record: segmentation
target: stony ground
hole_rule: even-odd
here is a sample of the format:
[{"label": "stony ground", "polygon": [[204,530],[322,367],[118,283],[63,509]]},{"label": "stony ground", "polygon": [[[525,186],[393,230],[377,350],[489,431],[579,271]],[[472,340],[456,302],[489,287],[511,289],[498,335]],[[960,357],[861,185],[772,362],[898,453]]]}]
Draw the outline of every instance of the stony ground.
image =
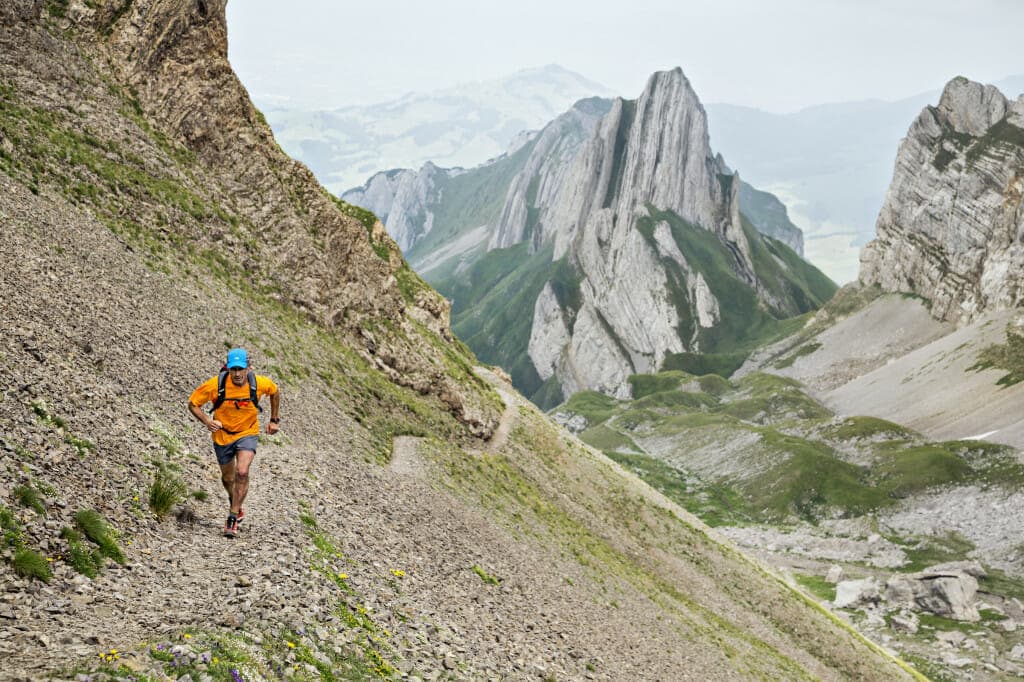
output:
[{"label": "stony ground", "polygon": [[[650,489],[557,430],[499,380],[491,377],[507,409],[490,443],[462,436],[396,439],[393,463],[381,467],[365,411],[330,390],[333,384],[295,367],[337,367],[338,359],[313,328],[254,304],[211,280],[145,265],[132,246],[45,190],[38,195],[0,174],[5,333],[0,340],[0,500],[22,524],[24,543],[54,560],[49,583],[17,577],[7,562],[0,565],[0,651],[3,679],[57,679],[97,670],[99,656],[116,648],[120,664],[158,676],[168,673],[153,651],[171,651],[195,658],[210,655],[197,642],[245,641],[254,677],[273,675],[273,664],[300,678],[317,676],[298,650],[339,662],[385,658],[395,679],[730,679],[763,677],[892,679],[905,673],[797,599],[777,581]],[[221,353],[242,338],[258,364],[281,372],[283,433],[260,443],[243,530],[234,541],[220,535],[226,505],[206,434],[185,412],[186,395],[218,367]],[[93,580],[73,572],[60,531],[83,508],[96,508],[115,530],[127,557],[124,566],[109,561]],[[171,465],[190,490],[203,491],[207,499],[186,499],[184,519],[154,517],[146,500],[158,463]],[[19,505],[13,491],[27,484],[42,494],[45,516]]]}]

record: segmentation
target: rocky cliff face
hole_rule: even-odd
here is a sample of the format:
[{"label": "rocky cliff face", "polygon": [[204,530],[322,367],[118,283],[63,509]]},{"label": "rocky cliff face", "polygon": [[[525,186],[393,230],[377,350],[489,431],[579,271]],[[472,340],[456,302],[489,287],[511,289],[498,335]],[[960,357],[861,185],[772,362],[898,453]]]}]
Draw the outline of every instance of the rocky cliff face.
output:
[{"label": "rocky cliff face", "polygon": [[759,237],[744,229],[739,206],[739,181],[711,151],[703,107],[680,69],[653,74],[638,101],[616,100],[593,134],[577,154],[551,202],[550,211],[539,220],[531,239],[537,252],[549,244],[553,259],[569,258],[579,276],[579,299],[561,307],[550,295],[537,298],[528,350],[541,378],[552,372],[565,395],[592,388],[621,398],[629,395],[628,375],[660,370],[669,354],[715,350],[700,333],[719,324],[719,302],[701,272],[689,261],[697,256],[681,248],[667,220],[651,220],[651,212],[665,212],[716,237],[724,252],[724,265],[734,278],[756,292],[764,305],[782,315],[799,312],[792,300],[766,286],[757,273],[750,241]]},{"label": "rocky cliff face", "polygon": [[[680,69],[654,74],[638,100],[582,100],[508,156],[464,174],[456,183],[434,182],[425,201],[418,197],[397,208],[397,187],[405,183],[428,189],[412,171],[376,176],[363,188],[344,197],[387,216],[388,229],[397,239],[413,232],[420,235],[407,252],[411,262],[456,303],[456,329],[483,359],[507,367],[521,389],[534,396],[539,391],[552,399],[590,388],[625,397],[630,373],[657,371],[671,354],[720,352],[759,324],[735,324],[729,316],[792,316],[824,300],[831,291],[822,276],[809,292],[804,264],[777,241],[760,236],[741,214],[742,182],[710,148],[705,110]],[[749,189],[756,212],[784,242],[801,246],[800,233],[766,195]],[[508,303],[478,292],[500,286],[528,293],[511,312]],[[743,289],[743,306],[720,304],[736,288]],[[417,227],[408,228],[403,217],[417,215]],[[496,201],[485,200],[485,186]]]},{"label": "rocky cliff face", "polygon": [[449,176],[458,170],[443,170],[428,162],[418,172],[402,169],[396,169],[375,174],[360,188],[350,190],[343,195],[344,200],[370,210],[384,223],[388,232],[395,240],[403,253],[408,253],[419,240],[429,234],[433,227],[434,217],[431,205],[437,201],[438,174]]},{"label": "rocky cliff face", "polygon": [[932,314],[939,320],[968,321],[987,311],[1019,306],[1024,298],[1024,235],[1024,97],[1010,103],[997,89],[957,77],[947,85],[937,106],[924,109],[912,125],[898,152],[893,179],[877,222],[877,239],[867,245],[861,257],[860,281],[880,285],[886,290],[912,292],[930,300]]},{"label": "rocky cliff face", "polygon": [[[32,183],[39,192],[46,184],[98,216],[135,248],[217,261],[233,286],[268,292],[346,337],[359,340],[360,351],[394,380],[438,396],[482,434],[495,427],[496,415],[442,374],[446,361],[441,347],[426,355],[415,341],[424,333],[451,344],[448,304],[413,274],[381,224],[371,214],[331,198],[307,169],[283,154],[228,64],[224,1],[155,1],[122,3],[61,2],[46,8],[32,1],[3,4],[3,128],[0,134],[4,170],[13,177]],[[383,322],[404,332],[384,339],[370,330]]]}]

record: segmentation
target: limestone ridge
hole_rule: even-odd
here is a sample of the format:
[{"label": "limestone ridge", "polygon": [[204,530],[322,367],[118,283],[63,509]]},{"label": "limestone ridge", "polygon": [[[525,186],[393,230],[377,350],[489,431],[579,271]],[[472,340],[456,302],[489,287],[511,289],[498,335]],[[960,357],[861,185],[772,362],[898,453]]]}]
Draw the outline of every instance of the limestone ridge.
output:
[{"label": "limestone ridge", "polygon": [[737,279],[755,290],[764,304],[783,314],[792,310],[791,304],[758,281],[749,240],[739,215],[739,176],[729,173],[723,162],[711,153],[705,112],[681,69],[653,74],[638,101],[616,100],[594,134],[578,154],[546,217],[542,218],[532,238],[535,250],[548,243],[554,260],[568,256],[579,275],[579,307],[560,305],[549,285],[536,302],[528,351],[541,381],[556,377],[564,396],[591,388],[622,398],[629,395],[628,375],[660,370],[668,353],[703,351],[699,330],[714,327],[720,320],[719,305],[704,276],[694,268],[677,243],[667,222],[657,220],[643,230],[637,228],[652,210],[670,212],[688,224],[713,233],[727,250],[729,267]]},{"label": "limestone ridge", "polygon": [[344,199],[373,211],[386,226],[389,234],[394,238],[403,253],[409,252],[416,243],[432,230],[434,216],[429,207],[434,198],[439,174],[449,175],[459,172],[459,169],[443,170],[428,161],[418,172],[398,169],[380,172],[371,177],[363,187],[346,193]]},{"label": "limestone ridge", "polygon": [[995,88],[957,77],[947,84],[937,106],[926,106],[911,126],[899,150],[891,184],[877,222],[877,238],[866,246],[861,257],[860,280],[866,284],[878,284],[888,291],[912,292],[930,300],[932,316],[944,321],[967,322],[988,311],[1017,307],[1024,299],[1024,210],[1024,96],[1011,103]]},{"label": "limestone ridge", "polygon": [[[529,134],[507,154],[469,171],[460,168],[442,169],[429,162],[418,170],[396,169],[375,174],[361,187],[352,189],[341,195],[344,200],[366,208],[378,215],[418,272],[426,273],[437,259],[439,248],[451,247],[460,237],[477,228],[484,228],[477,237],[465,245],[466,249],[505,248],[528,239],[538,223],[546,218],[554,195],[561,189],[572,161],[610,106],[610,101],[595,97],[581,100],[542,129]],[[458,184],[474,182],[469,176],[450,182],[464,174],[479,176],[494,175],[499,181],[483,193],[493,193],[497,200],[479,207],[481,191],[462,191]],[[428,240],[435,225],[440,223],[441,233]],[[448,220],[436,220],[439,213],[450,216]],[[464,248],[446,256],[465,254]]]},{"label": "limestone ridge", "polygon": [[502,211],[488,244],[489,249],[509,247],[532,238],[536,246],[543,240],[544,226],[553,220],[552,210],[557,198],[569,180],[569,174],[574,170],[573,162],[583,145],[592,135],[595,129],[612,106],[611,101],[595,97],[579,101],[566,113],[557,118],[539,133],[523,169],[516,177],[509,189]]},{"label": "limestone ridge", "polygon": [[[638,100],[587,98],[501,158],[469,171],[397,171],[379,175],[342,197],[387,217],[387,229],[400,240],[408,238],[410,262],[454,303],[454,329],[483,360],[506,367],[519,388],[542,404],[552,405],[571,393],[591,388],[622,397],[628,394],[628,375],[659,370],[671,354],[735,351],[737,343],[768,320],[800,314],[826,300],[832,287],[820,273],[809,275],[809,266],[777,240],[761,236],[741,212],[742,182],[710,148],[705,110],[680,69],[653,74]],[[787,243],[801,244],[800,232],[785,219],[785,208],[754,200],[758,217],[770,215]],[[400,207],[398,187],[417,187]],[[491,290],[510,292],[505,296],[488,296]]]}]

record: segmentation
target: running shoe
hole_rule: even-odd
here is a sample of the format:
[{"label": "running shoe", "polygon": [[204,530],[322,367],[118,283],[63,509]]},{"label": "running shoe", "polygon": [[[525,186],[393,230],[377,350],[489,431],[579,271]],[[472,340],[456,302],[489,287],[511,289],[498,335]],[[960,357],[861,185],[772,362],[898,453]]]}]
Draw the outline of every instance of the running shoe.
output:
[{"label": "running shoe", "polygon": [[238,525],[238,517],[234,514],[229,514],[226,521],[223,532],[225,537],[233,538],[237,535]]},{"label": "running shoe", "polygon": [[244,509],[240,508],[240,509],[236,516],[236,521],[239,525],[244,519],[245,515]]}]

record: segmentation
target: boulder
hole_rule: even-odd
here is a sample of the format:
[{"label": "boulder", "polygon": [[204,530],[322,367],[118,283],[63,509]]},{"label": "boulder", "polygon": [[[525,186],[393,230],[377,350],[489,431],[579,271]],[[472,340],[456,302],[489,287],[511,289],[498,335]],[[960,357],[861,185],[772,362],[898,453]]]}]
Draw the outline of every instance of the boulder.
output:
[{"label": "boulder", "polygon": [[837,584],[841,580],[843,573],[843,568],[838,565],[832,565],[826,574],[825,579],[828,583]]},{"label": "boulder", "polygon": [[907,576],[895,576],[886,581],[885,598],[891,605],[899,608],[924,610],[937,615],[961,621],[976,622],[981,619],[975,601],[978,585],[977,581],[973,576],[958,570],[952,571],[927,571]]},{"label": "boulder", "polygon": [[832,603],[838,608],[848,608],[870,603],[877,603],[881,597],[877,581],[872,576],[864,579],[843,581],[839,582],[836,587],[836,596]]}]

